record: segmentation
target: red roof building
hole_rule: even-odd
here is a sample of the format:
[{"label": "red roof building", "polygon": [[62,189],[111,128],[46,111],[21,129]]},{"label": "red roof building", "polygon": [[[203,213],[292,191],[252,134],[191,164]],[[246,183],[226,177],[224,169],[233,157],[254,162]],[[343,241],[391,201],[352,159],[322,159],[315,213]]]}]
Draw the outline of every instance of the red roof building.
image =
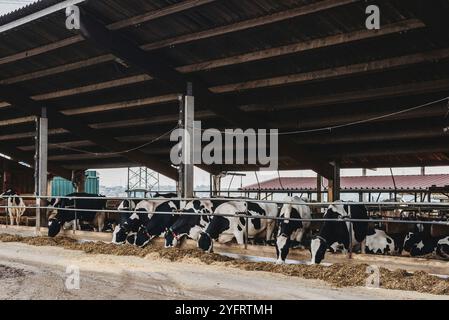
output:
[{"label": "red roof building", "polygon": [[[391,176],[357,176],[341,177],[341,192],[360,192],[364,191],[369,192],[377,192],[385,190],[385,192],[392,192],[396,191],[400,192],[413,191],[428,191],[434,188],[449,188],[449,174],[437,174],[433,175],[403,175]],[[265,192],[287,191],[292,192],[316,192],[317,186],[317,177],[282,177],[280,182],[278,178],[262,182],[260,184],[254,184],[241,188],[242,191]],[[323,179],[322,191],[327,190],[328,181]]]}]

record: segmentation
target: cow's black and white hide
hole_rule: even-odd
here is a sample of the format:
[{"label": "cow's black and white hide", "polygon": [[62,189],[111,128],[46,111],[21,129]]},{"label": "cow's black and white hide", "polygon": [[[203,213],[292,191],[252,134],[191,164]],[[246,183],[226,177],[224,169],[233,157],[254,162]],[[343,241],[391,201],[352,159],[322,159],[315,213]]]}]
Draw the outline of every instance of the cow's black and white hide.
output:
[{"label": "cow's black and white hide", "polygon": [[352,238],[352,242],[353,246],[360,245],[363,254],[365,251],[365,242],[368,229],[368,222],[354,222],[352,236],[349,232],[350,228],[350,223],[343,220],[348,218],[359,219],[368,219],[368,216],[366,207],[362,205],[343,204],[343,202],[337,202],[329,206],[325,215],[324,218],[333,220],[329,221],[325,221],[322,226],[318,236],[312,239],[310,248],[312,257],[311,264],[320,263],[323,259],[328,248],[336,243],[342,244],[344,253],[348,251],[350,242],[350,235]]},{"label": "cow's black and white hide", "polygon": [[128,217],[124,216],[125,219],[117,226],[115,228],[113,232],[112,243],[118,244],[122,244],[126,243],[135,244],[136,240],[137,233],[141,227],[147,223],[152,216],[154,212],[158,206],[167,200],[144,200],[137,203],[134,210]]},{"label": "cow's black and white hide", "polygon": [[9,189],[0,195],[0,199],[6,198],[7,206],[7,210],[6,210],[9,216],[11,226],[14,225],[14,221],[17,225],[20,225],[20,221],[22,216],[26,210],[26,206],[23,200],[17,192],[11,189]]},{"label": "cow's black and white hide", "polygon": [[117,210],[121,212],[120,215],[121,219],[121,223],[125,221],[136,208],[136,205],[141,201],[138,201],[130,199],[131,200],[126,199],[121,202],[117,208]]},{"label": "cow's black and white hide", "polygon": [[143,208],[139,208],[129,216],[126,220],[115,227],[112,238],[112,243],[119,244],[123,244],[128,243],[134,245],[136,241],[136,237],[137,233],[143,224],[147,223],[149,220],[149,215],[147,211]]},{"label": "cow's black and white hide", "polygon": [[178,194],[174,193],[161,193],[157,192],[153,197],[154,198],[177,198],[178,196]]},{"label": "cow's black and white hide", "polygon": [[439,240],[437,244],[437,248],[436,251],[437,255],[446,260],[449,260],[449,237],[445,237],[445,238]]},{"label": "cow's black and white hide", "polygon": [[[218,206],[206,230],[200,234],[198,241],[198,247],[204,251],[209,252],[213,252],[213,239],[221,243],[226,243],[231,241],[235,238],[239,245],[243,245],[246,232],[246,218],[240,216],[248,212],[248,215],[257,216],[276,217],[278,209],[276,204],[248,202],[248,208],[246,202],[233,201],[229,201]],[[268,219],[256,218],[249,218],[248,231],[248,239],[265,238],[265,240],[270,239],[275,224],[274,221],[269,222]],[[220,214],[225,215],[232,215],[229,217],[219,216]]]},{"label": "cow's black and white hide", "polygon": [[[145,247],[153,239],[163,234],[175,223],[179,216],[176,212],[180,209],[175,203],[171,201],[167,201],[157,206],[154,214],[152,214],[148,221],[142,224],[139,229],[136,236],[135,245],[141,247]],[[169,213],[173,212],[173,214]]]},{"label": "cow's black and white hide", "polygon": [[[105,213],[97,211],[105,209],[107,200],[102,195],[83,193],[73,193],[64,198],[54,199],[49,203],[53,208],[49,216],[48,229],[48,237],[55,237],[60,232],[61,228],[65,223],[74,221],[76,218],[80,221],[89,223],[95,226],[96,230],[100,232],[104,229]],[[68,209],[74,209],[89,210],[87,211],[65,210]],[[82,197],[88,199],[74,199],[71,197]]]},{"label": "cow's black and white hide", "polygon": [[385,231],[378,229],[372,229],[368,231],[365,243],[365,249],[366,253],[373,254],[392,254],[396,252],[395,242],[393,238],[387,235]]},{"label": "cow's black and white hide", "polygon": [[201,232],[207,227],[210,221],[211,217],[206,214],[212,215],[217,205],[215,201],[197,199],[190,202],[186,205],[182,211],[182,213],[174,224],[169,228],[165,234],[165,247],[175,247],[179,245],[182,239],[186,237],[193,240],[197,241]]},{"label": "cow's black and white hide", "polygon": [[438,244],[439,238],[432,238],[428,232],[409,232],[405,238],[403,247],[404,251],[409,252],[410,256],[414,257],[419,256],[423,256],[429,254],[435,253]]},{"label": "cow's black and white hide", "polygon": [[[309,221],[297,221],[281,220],[279,223],[276,245],[277,260],[277,264],[281,264],[284,263],[289,251],[292,241],[296,241],[300,244],[303,239],[303,236],[308,232],[311,222]],[[288,197],[283,201],[288,202],[293,202],[296,204],[284,204],[281,209],[279,217],[289,219],[289,218],[300,219],[312,219],[311,208],[307,206],[305,202],[298,197]]]}]

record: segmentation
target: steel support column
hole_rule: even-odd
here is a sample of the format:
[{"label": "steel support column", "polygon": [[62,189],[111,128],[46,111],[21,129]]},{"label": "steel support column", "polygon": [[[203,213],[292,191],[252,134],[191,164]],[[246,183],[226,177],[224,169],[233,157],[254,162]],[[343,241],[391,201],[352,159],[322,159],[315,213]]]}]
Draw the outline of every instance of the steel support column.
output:
[{"label": "steel support column", "polygon": [[340,166],[338,162],[332,162],[331,164],[333,168],[333,177],[335,177],[331,180],[328,180],[328,201],[331,202],[335,201],[340,200],[340,192],[341,188],[340,177]]},{"label": "steel support column", "polygon": [[323,182],[322,176],[318,174],[317,177],[317,202],[322,202],[322,180]]},{"label": "steel support column", "polygon": [[[47,196],[48,180],[47,182],[48,168],[48,121],[46,108],[42,108],[41,116],[36,119],[36,143],[35,166],[35,196]],[[44,199],[37,198],[36,201],[37,206],[36,213],[36,232],[40,233],[40,227],[46,225],[46,216],[39,207],[46,205],[47,201]]]},{"label": "steel support column", "polygon": [[194,112],[194,98],[191,82],[187,86],[186,94],[180,103],[180,127],[184,129],[182,141],[182,147],[181,151],[182,157],[182,162],[179,168],[179,189],[178,191],[182,197],[189,198],[193,198],[194,184]]}]

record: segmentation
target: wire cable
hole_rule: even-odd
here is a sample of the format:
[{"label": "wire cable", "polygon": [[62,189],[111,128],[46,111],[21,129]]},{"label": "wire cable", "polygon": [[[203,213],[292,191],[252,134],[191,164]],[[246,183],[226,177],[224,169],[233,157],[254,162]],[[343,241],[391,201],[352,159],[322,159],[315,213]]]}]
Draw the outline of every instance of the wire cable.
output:
[{"label": "wire cable", "polygon": [[178,126],[177,126],[173,128],[154,139],[150,141],[136,147],[122,151],[116,152],[106,152],[102,153],[92,152],[75,148],[64,146],[60,144],[53,144],[60,148],[78,152],[88,154],[95,156],[100,156],[117,155],[124,154],[141,149],[149,145],[158,141],[178,128]]}]

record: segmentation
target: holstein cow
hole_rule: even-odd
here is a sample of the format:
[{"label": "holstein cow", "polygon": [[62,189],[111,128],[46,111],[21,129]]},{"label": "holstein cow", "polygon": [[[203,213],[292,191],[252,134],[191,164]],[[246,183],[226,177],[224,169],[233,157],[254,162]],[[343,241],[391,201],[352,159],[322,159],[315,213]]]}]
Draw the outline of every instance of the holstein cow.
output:
[{"label": "holstein cow", "polygon": [[[163,214],[154,215],[153,212],[170,212],[177,211],[179,207],[179,201],[169,201],[163,198],[158,199],[144,200],[137,204],[134,212],[127,220],[115,228],[112,237],[112,243],[119,244],[123,244],[126,242],[140,246],[144,246],[150,241],[146,239],[148,232],[148,228],[151,234],[157,232],[157,229],[163,226],[163,231],[173,223],[172,219],[173,219],[172,215],[161,215]],[[150,223],[151,219],[154,221]],[[157,219],[156,216],[160,216]]]},{"label": "holstein cow", "polygon": [[[180,215],[175,213],[179,210],[179,206],[173,201],[168,201],[163,203],[156,207],[155,213],[144,223],[140,227],[138,231],[136,236],[135,245],[141,247],[145,247],[153,239],[161,235],[165,232],[175,223],[179,216]],[[168,213],[173,212],[173,215]]]},{"label": "holstein cow", "polygon": [[[61,228],[66,222],[70,222],[75,220],[75,216],[80,221],[84,221],[93,224],[100,233],[104,229],[105,213],[103,212],[98,212],[98,210],[105,210],[107,199],[98,199],[98,197],[104,197],[100,195],[84,193],[73,193],[66,196],[69,198],[61,198],[52,200],[50,205],[56,208],[50,212],[48,226],[48,237],[55,237],[60,232]],[[88,211],[64,210],[69,208],[73,209],[90,210]],[[86,199],[74,199],[70,197],[82,197]],[[89,198],[97,198],[95,199],[88,199]]]},{"label": "holstein cow", "polygon": [[136,208],[136,207],[140,202],[141,201],[131,200],[123,200],[119,205],[117,209],[119,212],[120,210],[120,223],[124,223],[129,218]]},{"label": "holstein cow", "polygon": [[[209,252],[213,252],[213,240],[216,240],[220,243],[225,243],[230,241],[235,238],[238,244],[243,245],[246,231],[246,218],[237,216],[243,214],[248,210],[248,215],[255,216],[277,217],[277,205],[275,204],[248,202],[248,209],[245,202],[231,201],[222,204],[216,209],[210,223],[204,232],[201,232],[198,242],[198,247],[204,251]],[[268,241],[271,237],[275,224],[274,220],[255,218],[249,218],[248,233],[248,238],[265,237]],[[234,215],[230,217],[224,217],[216,214]]]},{"label": "holstein cow", "polygon": [[436,251],[437,255],[445,259],[449,259],[449,237],[446,237],[438,241]]},{"label": "holstein cow", "polygon": [[386,234],[385,231],[378,229],[373,229],[368,232],[366,238],[365,249],[366,253],[377,254],[389,254],[396,252],[396,249],[394,239]]},{"label": "holstein cow", "polygon": [[353,247],[360,244],[361,246],[362,253],[365,253],[365,244],[368,228],[368,222],[354,222],[352,236],[349,232],[349,222],[345,222],[344,219],[350,218],[357,219],[368,219],[367,209],[362,205],[358,205],[344,204],[340,201],[329,206],[329,208],[323,218],[335,220],[336,221],[327,221],[323,223],[319,235],[312,239],[310,248],[312,257],[311,261],[312,264],[319,263],[323,260],[327,249],[335,243],[342,244],[344,253],[349,249],[351,235]]},{"label": "holstein cow", "polygon": [[136,237],[137,233],[142,225],[146,224],[152,216],[157,207],[165,201],[162,200],[143,200],[136,204],[133,212],[128,218],[126,214],[124,216],[124,221],[121,222],[120,225],[116,226],[113,232],[112,243],[119,244],[123,244],[127,242],[131,244],[135,244]]},{"label": "holstein cow", "polygon": [[[182,211],[183,215],[179,216],[176,222],[169,228],[165,234],[165,248],[179,246],[181,240],[186,237],[193,240],[197,241],[202,231],[206,229],[212,217],[203,214],[213,214],[215,209],[222,201],[219,202],[207,200],[199,200],[194,200],[188,203]],[[192,215],[197,214],[199,215]]]},{"label": "holstein cow", "polygon": [[[277,264],[285,263],[285,260],[288,254],[291,242],[296,240],[300,244],[302,240],[305,233],[306,234],[310,227],[311,221],[299,221],[281,220],[279,224],[278,233],[276,244]],[[298,197],[288,197],[284,200],[287,202],[294,202],[298,204],[284,204],[281,209],[280,213],[280,217],[290,219],[288,218],[303,219],[311,219],[312,217],[310,208]]]},{"label": "holstein cow", "polygon": [[435,253],[440,238],[435,238],[431,237],[429,233],[425,232],[410,232],[405,238],[403,247],[404,251],[409,252],[412,257],[425,255]]},{"label": "holstein cow", "polygon": [[7,207],[7,213],[9,214],[10,222],[11,225],[14,225],[14,220],[18,226],[19,224],[20,226],[20,220],[26,209],[26,206],[23,200],[19,195],[18,193],[11,189],[8,189],[8,190],[0,195],[0,199],[2,199],[6,197],[8,209]]}]

